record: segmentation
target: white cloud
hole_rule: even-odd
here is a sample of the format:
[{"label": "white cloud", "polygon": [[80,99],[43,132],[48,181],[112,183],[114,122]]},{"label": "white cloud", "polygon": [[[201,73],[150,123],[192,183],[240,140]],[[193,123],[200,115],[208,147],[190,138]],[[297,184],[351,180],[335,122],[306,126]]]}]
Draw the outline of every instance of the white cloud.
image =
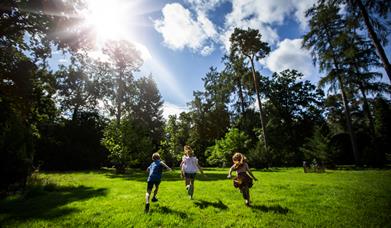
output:
[{"label": "white cloud", "polygon": [[169,115],[175,115],[180,116],[178,115],[182,112],[186,112],[189,110],[185,107],[181,107],[171,103],[167,102],[165,102],[163,106],[163,116],[167,121]]},{"label": "white cloud", "polygon": [[262,35],[262,39],[270,44],[276,44],[280,40],[276,30],[271,27],[274,25],[281,25],[289,17],[297,21],[302,29],[305,29],[307,24],[305,16],[305,11],[317,0],[257,0],[232,0],[232,12],[226,15],[224,33],[220,38],[225,48],[229,49],[229,38],[233,30],[233,28],[238,27],[246,30],[248,27],[259,30]]},{"label": "white cloud", "polygon": [[162,10],[163,18],[159,20],[154,20],[154,26],[157,31],[162,34],[164,40],[163,42],[170,48],[176,50],[181,50],[184,48],[189,48],[195,52],[199,52],[206,46],[210,45],[210,39],[214,39],[217,34],[214,24],[208,19],[204,13],[198,12],[196,19],[193,19],[193,15],[189,10],[184,8],[180,3],[173,3],[171,4],[166,4]]},{"label": "white cloud", "polygon": [[187,0],[188,3],[197,11],[199,11],[205,13],[214,9],[222,3],[227,1],[229,0]]},{"label": "white cloud", "polygon": [[262,40],[267,42],[272,45],[278,44],[280,38],[274,25],[281,25],[289,18],[297,21],[302,30],[306,29],[307,23],[305,16],[305,11],[314,4],[317,0],[231,0],[232,6],[232,11],[225,15],[225,21],[223,26],[217,27],[208,17],[208,13],[223,3],[230,0],[186,0],[192,12],[179,3],[166,4],[162,10],[163,18],[154,21],[154,26],[157,31],[162,34],[164,44],[170,48],[176,50],[180,50],[187,48],[202,55],[207,55],[212,53],[216,44],[221,45],[227,50],[229,49],[229,39],[235,27],[244,29],[251,28],[259,30],[262,35]]},{"label": "white cloud", "polygon": [[206,46],[201,50],[200,54],[203,56],[207,56],[211,54],[214,50],[214,46],[213,45],[211,46]]},{"label": "white cloud", "polygon": [[280,72],[286,69],[295,69],[304,74],[304,78],[312,77],[318,74],[317,70],[313,64],[311,56],[308,50],[301,48],[302,44],[302,39],[285,39],[277,45],[277,49],[271,52],[265,59],[261,60],[261,64],[263,64],[273,72]]},{"label": "white cloud", "polygon": [[305,13],[312,5],[316,3],[316,0],[292,0],[292,2],[295,7],[295,15],[296,19],[299,23],[300,24],[300,28],[303,30],[307,27],[308,21],[306,17],[305,18]]}]

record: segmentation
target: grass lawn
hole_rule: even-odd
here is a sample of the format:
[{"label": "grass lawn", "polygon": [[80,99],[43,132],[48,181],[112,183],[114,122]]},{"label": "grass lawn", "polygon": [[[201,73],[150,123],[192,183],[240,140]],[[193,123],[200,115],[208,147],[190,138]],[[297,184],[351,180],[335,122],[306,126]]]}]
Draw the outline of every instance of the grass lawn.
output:
[{"label": "grass lawn", "polygon": [[391,227],[391,170],[332,171],[328,170],[324,173],[305,173],[298,167],[288,169],[276,169],[272,171],[253,171],[258,180],[251,189],[252,207],[246,207],[238,190],[233,187],[232,181],[226,179],[227,169],[205,169],[206,177],[198,175],[195,185],[195,192],[193,201],[188,199],[183,181],[179,176],[178,171],[164,173],[158,196],[159,201],[151,204],[150,214],[143,214],[147,174],[140,171],[132,171],[128,174],[120,175],[107,171],[56,173],[38,173],[42,185],[31,189],[27,194],[9,197],[0,201],[0,227],[95,227],[99,226],[110,227],[171,227],[175,226],[206,227],[284,227],[320,226],[335,227]]}]

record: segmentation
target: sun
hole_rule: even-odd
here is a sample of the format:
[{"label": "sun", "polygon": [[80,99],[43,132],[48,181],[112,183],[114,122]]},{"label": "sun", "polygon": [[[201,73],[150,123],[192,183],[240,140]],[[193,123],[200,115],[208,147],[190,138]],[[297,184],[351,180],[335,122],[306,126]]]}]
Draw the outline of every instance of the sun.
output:
[{"label": "sun", "polygon": [[130,20],[125,16],[127,16],[125,11],[127,7],[124,7],[123,2],[119,1],[112,0],[108,1],[100,0],[88,0],[87,3],[87,9],[84,13],[85,21],[86,25],[91,27],[95,30],[97,37],[97,43],[103,43],[109,40],[116,40],[123,39],[129,32],[127,26],[127,20]]},{"label": "sun", "polygon": [[84,19],[84,26],[92,28],[94,32],[96,41],[95,46],[96,50],[92,51],[92,55],[99,58],[103,58],[102,48],[104,47],[107,42],[118,40],[126,40],[132,43],[141,53],[141,57],[145,60],[151,59],[151,55],[146,47],[138,41],[137,28],[139,27],[137,15],[138,17],[142,11],[142,10],[138,0],[86,0],[87,8],[82,13]]}]

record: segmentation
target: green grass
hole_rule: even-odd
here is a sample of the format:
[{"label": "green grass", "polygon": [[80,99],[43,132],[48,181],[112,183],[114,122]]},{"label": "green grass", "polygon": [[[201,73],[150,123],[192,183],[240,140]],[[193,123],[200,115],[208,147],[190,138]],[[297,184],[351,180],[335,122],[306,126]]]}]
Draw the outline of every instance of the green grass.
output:
[{"label": "green grass", "polygon": [[391,170],[331,171],[322,174],[312,173],[303,173],[302,169],[276,169],[272,171],[253,171],[258,180],[251,189],[252,207],[246,207],[238,190],[233,187],[232,181],[226,179],[227,169],[205,169],[206,177],[197,176],[194,199],[188,200],[183,181],[179,177],[178,171],[164,173],[158,196],[159,202],[151,204],[150,214],[143,214],[146,186],[146,172],[134,171],[124,175],[118,175],[108,171],[95,172],[39,173],[41,184],[34,187],[26,194],[9,197],[0,201],[0,227],[108,227],[171,227],[175,226],[190,227],[298,227],[306,226],[339,227],[391,227]]}]

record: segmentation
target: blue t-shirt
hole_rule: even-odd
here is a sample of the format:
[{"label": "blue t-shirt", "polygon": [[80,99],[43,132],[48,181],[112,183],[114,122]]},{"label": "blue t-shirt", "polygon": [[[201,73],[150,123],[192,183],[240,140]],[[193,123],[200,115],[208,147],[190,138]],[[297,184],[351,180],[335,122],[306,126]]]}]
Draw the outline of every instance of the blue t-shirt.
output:
[{"label": "blue t-shirt", "polygon": [[161,179],[163,168],[163,167],[160,160],[155,160],[157,161],[152,162],[150,166],[148,167],[149,171],[148,182],[151,181],[160,181]]}]

